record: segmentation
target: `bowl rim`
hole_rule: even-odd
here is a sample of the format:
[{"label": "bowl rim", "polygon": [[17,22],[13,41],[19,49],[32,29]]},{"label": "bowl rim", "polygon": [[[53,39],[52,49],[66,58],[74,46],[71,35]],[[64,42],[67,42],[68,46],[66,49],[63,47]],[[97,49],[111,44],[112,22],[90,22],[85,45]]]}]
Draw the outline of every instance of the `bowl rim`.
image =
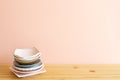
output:
[{"label": "bowl rim", "polygon": [[35,61],[41,58],[40,57],[30,60],[23,60],[15,59],[17,62],[22,63],[30,63]]},{"label": "bowl rim", "polygon": [[29,57],[19,58],[15,56],[13,57],[16,59],[21,60],[25,61],[24,60],[28,61],[26,60],[31,60],[35,59],[39,57],[40,59],[41,54],[39,54],[33,57]]},{"label": "bowl rim", "polygon": [[[36,47],[31,47],[33,48],[16,48],[13,54],[13,56],[16,56],[18,58],[24,58],[22,59],[26,58],[29,58],[34,57],[42,54],[41,53]],[[36,51],[36,53],[30,56],[21,56],[16,52],[19,50],[24,51],[28,50],[32,50]]]}]

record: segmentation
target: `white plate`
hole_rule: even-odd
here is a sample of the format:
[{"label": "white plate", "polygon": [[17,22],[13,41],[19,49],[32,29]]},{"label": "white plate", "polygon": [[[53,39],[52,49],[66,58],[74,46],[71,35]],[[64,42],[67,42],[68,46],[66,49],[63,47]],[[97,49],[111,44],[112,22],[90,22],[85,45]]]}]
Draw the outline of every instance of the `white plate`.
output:
[{"label": "white plate", "polygon": [[43,68],[44,69],[37,70],[33,72],[25,74],[21,74],[13,71],[14,70],[9,69],[18,77],[24,77],[31,76],[39,74],[46,72],[47,71]]},{"label": "white plate", "polygon": [[41,70],[45,67],[43,65],[41,68],[31,71],[21,71],[17,70],[12,67],[10,67],[10,71],[11,70],[16,73],[22,74],[26,74],[31,73],[35,71]]}]

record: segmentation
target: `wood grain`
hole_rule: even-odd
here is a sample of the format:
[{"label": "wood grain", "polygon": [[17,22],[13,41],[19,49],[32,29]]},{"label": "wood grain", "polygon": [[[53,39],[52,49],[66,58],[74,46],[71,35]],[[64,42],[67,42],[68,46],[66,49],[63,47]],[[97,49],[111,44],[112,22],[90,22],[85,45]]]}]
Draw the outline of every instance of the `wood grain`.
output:
[{"label": "wood grain", "polygon": [[105,65],[97,65],[99,64],[93,65],[95,64],[89,65],[71,65],[73,64],[69,65],[46,65],[45,67],[47,71],[46,73],[41,74],[33,76],[23,78],[19,78],[14,75],[9,69],[10,65],[2,64],[0,66],[0,80],[20,80],[18,79],[23,80],[120,80],[120,65],[116,64],[107,65],[103,64]]}]

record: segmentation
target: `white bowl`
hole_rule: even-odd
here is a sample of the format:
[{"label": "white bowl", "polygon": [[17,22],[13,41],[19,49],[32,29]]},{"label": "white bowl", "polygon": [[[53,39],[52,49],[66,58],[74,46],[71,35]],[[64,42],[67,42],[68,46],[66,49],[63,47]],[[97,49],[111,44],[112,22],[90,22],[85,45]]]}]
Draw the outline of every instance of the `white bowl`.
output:
[{"label": "white bowl", "polygon": [[21,60],[25,61],[23,60],[32,60],[36,58],[40,57],[41,54],[40,51],[39,51],[38,51],[35,47],[31,48],[17,49],[15,50],[14,55],[15,59]]},{"label": "white bowl", "polygon": [[38,56],[37,58],[30,60],[26,59],[28,60],[25,59],[23,60],[15,58],[15,62],[16,61],[22,64],[34,63],[35,62],[39,59],[40,59]]}]

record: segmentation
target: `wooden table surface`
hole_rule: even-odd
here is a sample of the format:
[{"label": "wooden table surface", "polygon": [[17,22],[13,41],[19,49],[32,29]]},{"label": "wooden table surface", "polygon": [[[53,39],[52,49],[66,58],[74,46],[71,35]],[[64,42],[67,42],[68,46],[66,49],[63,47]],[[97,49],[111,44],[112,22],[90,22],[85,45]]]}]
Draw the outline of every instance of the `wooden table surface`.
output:
[{"label": "wooden table surface", "polygon": [[45,65],[45,67],[47,71],[46,73],[41,74],[33,76],[23,78],[19,78],[14,75],[9,69],[9,67],[10,65],[1,64],[0,67],[0,80],[120,80],[120,65],[115,64],[111,65],[92,65],[94,64],[90,65]]}]

